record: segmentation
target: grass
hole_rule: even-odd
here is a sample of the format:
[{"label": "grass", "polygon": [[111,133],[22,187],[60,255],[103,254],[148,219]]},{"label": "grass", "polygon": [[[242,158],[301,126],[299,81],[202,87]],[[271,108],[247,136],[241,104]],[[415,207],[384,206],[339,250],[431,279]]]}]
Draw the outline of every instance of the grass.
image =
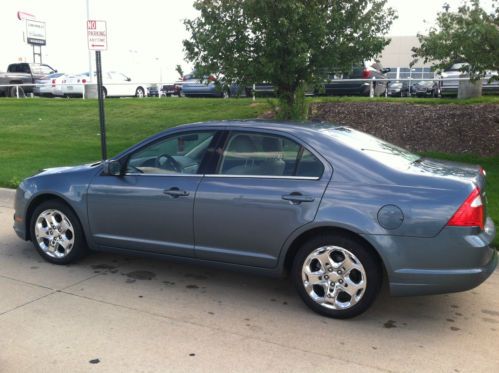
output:
[{"label": "grass", "polygon": [[[14,188],[24,178],[43,168],[84,163],[100,159],[100,144],[97,101],[87,100],[29,99],[21,100],[2,98],[0,102],[0,180],[0,186]],[[106,108],[108,153],[112,156],[152,134],[183,123],[211,120],[254,118],[271,108],[267,99],[259,99],[254,103],[249,99],[149,99],[106,99]],[[428,152],[427,156],[483,165],[488,175],[488,205],[489,213],[495,222],[499,224],[499,156],[486,158],[482,158],[471,155],[454,155]],[[440,104],[457,103],[462,104],[485,103],[499,104],[499,97],[490,96],[469,100],[443,99],[427,99],[369,98],[331,97],[309,98],[308,102],[405,102]],[[499,246],[499,237],[495,240],[495,245]]]},{"label": "grass", "polygon": [[[16,187],[21,180],[42,168],[91,162],[100,159],[100,144],[98,110],[96,101],[86,100],[68,100],[46,99],[21,100],[2,98],[0,104],[0,187]],[[254,118],[269,107],[264,99],[255,103],[248,99],[232,100],[208,99],[151,99],[142,100],[134,99],[110,99],[105,102],[108,151],[109,156],[116,154],[146,137],[179,124],[210,120]]]}]

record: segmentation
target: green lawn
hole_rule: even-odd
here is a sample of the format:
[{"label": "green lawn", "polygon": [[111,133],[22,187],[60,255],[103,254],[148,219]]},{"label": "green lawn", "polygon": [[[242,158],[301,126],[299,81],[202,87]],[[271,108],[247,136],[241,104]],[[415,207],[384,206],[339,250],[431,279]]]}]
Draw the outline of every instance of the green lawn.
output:
[{"label": "green lawn", "polygon": [[[91,162],[100,159],[100,148],[99,125],[97,102],[89,100],[39,99],[27,99],[23,100],[0,98],[0,186],[15,188],[19,181],[42,168]],[[255,103],[248,99],[231,100],[211,99],[151,99],[110,99],[105,102],[108,151],[109,156],[116,154],[137,142],[151,135],[179,124],[210,120],[254,118],[269,107],[264,99]]]},{"label": "green lawn", "polygon": [[[31,175],[41,168],[90,162],[100,159],[100,144],[97,102],[89,100],[39,99],[28,99],[22,100],[2,98],[0,104],[0,187],[16,187],[20,180]],[[106,99],[106,105],[108,152],[111,156],[152,134],[179,124],[210,120],[254,118],[271,107],[266,99],[259,99],[254,103],[249,99],[150,99]],[[497,224],[499,221],[499,157],[482,158],[469,155],[425,154],[434,157],[479,164],[486,169],[488,176],[488,187],[489,213]],[[440,99],[416,99],[378,98],[374,101],[433,103],[495,103],[499,104],[499,97],[486,97],[470,100]],[[352,101],[373,101],[368,98],[329,98],[310,98],[308,101],[333,101],[337,102]],[[499,245],[499,237],[494,244]]]}]

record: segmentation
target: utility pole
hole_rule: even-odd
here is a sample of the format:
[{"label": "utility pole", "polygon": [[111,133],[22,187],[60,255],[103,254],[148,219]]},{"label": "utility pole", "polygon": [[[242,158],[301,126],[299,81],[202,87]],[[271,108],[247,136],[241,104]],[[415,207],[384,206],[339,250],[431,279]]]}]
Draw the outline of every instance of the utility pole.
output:
[{"label": "utility pole", "polygon": [[[92,52],[90,49],[88,52],[88,60],[89,78],[89,82],[92,83],[93,83],[94,77],[92,65]],[[86,6],[87,20],[91,19],[90,18],[90,14],[89,3],[90,0],[86,0]]]}]

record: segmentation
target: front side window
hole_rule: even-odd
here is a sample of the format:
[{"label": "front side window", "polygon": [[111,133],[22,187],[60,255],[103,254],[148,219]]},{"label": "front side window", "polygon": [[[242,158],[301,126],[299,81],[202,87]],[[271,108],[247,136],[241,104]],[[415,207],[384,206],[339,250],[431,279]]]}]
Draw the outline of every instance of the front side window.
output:
[{"label": "front side window", "polygon": [[225,175],[271,176],[287,176],[314,177],[319,178],[322,174],[324,169],[322,163],[310,152],[302,146],[294,141],[284,137],[274,135],[251,133],[233,133],[228,137],[227,145],[220,160],[219,173]]},{"label": "front side window", "polygon": [[126,173],[153,174],[196,174],[207,151],[215,135],[215,131],[202,131],[177,134],[149,145],[134,153],[129,157],[126,168]]}]

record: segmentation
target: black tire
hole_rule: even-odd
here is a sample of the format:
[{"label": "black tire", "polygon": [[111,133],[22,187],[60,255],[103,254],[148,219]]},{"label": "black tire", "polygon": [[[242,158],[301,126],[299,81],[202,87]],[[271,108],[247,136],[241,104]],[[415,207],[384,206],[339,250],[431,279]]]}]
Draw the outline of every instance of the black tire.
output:
[{"label": "black tire", "polygon": [[[15,98],[17,97],[17,91],[16,86],[12,86],[14,87],[10,87],[9,92],[9,96]],[[21,98],[25,98],[26,96],[23,87],[19,86],[18,91],[20,99]]]},{"label": "black tire", "polygon": [[[312,238],[305,243],[298,251],[294,259],[291,275],[294,284],[300,296],[307,306],[317,313],[331,318],[344,319],[355,317],[366,311],[372,304],[376,298],[380,290],[383,276],[382,268],[378,258],[371,248],[360,240],[353,237],[341,235],[327,234]],[[306,259],[313,251],[324,246],[338,246],[349,251],[359,260],[365,270],[366,285],[362,296],[358,302],[349,308],[343,309],[332,309],[322,305],[313,300],[306,290],[302,278],[302,269]]]},{"label": "black tire", "polygon": [[135,95],[135,97],[142,98],[146,97],[145,96],[145,91],[142,87],[138,87],[136,90]]},{"label": "black tire", "polygon": [[[30,237],[35,248],[41,257],[48,262],[61,265],[76,262],[87,254],[89,250],[88,249],[80,222],[78,218],[69,206],[60,200],[49,200],[40,204],[34,211],[31,217],[30,224]],[[41,247],[37,240],[35,229],[35,225],[39,215],[48,210],[56,210],[64,214],[72,225],[73,232],[72,236],[74,240],[73,245],[70,250],[65,256],[60,258],[51,256]]]}]

